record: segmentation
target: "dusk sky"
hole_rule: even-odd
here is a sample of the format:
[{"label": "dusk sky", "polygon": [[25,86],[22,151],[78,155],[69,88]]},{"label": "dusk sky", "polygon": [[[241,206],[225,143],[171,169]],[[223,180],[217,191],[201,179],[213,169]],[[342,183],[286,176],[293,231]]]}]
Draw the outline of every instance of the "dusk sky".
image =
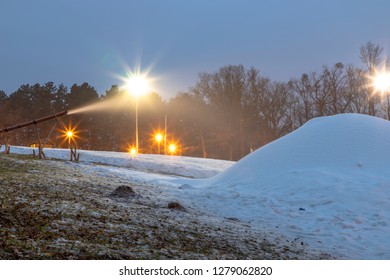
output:
[{"label": "dusk sky", "polygon": [[153,87],[165,100],[195,85],[199,72],[213,72],[226,65],[242,64],[246,67],[254,66],[265,76],[278,81],[287,81],[306,72],[320,70],[323,65],[332,65],[338,62],[360,66],[359,47],[369,41],[382,46],[386,55],[390,52],[390,1],[386,0],[299,0],[295,1],[281,0],[148,0],[144,1],[50,0],[0,0],[0,89],[9,94],[15,91],[23,84],[45,83],[49,81],[70,87],[74,83],[80,84],[86,82],[95,87],[99,94],[103,94],[111,85],[124,83],[117,76],[124,76],[127,69],[135,69],[138,64],[143,69],[150,69],[150,74],[154,79]]}]

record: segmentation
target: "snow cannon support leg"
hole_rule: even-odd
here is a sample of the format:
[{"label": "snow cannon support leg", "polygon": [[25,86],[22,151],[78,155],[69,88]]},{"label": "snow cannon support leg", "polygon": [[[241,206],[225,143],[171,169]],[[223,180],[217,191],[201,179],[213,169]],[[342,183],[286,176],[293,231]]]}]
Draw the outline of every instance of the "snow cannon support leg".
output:
[{"label": "snow cannon support leg", "polygon": [[79,160],[80,155],[81,154],[77,153],[77,151],[76,147],[70,147],[70,161],[73,161],[78,162]]}]

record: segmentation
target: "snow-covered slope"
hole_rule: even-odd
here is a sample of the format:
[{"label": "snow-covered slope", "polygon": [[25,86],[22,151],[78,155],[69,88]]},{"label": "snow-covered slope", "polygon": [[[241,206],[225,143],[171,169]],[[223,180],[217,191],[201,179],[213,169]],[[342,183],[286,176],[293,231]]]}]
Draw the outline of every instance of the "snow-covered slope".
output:
[{"label": "snow-covered slope", "polygon": [[335,116],[318,118],[309,122],[296,131],[254,152],[220,174],[208,179],[200,180],[180,180],[176,183],[184,184],[181,189],[192,199],[221,215],[232,216],[245,220],[271,231],[277,232],[316,247],[326,248],[344,258],[367,259],[390,259],[390,122],[370,116],[354,114],[344,114]]},{"label": "snow-covered slope", "polygon": [[[217,174],[234,164],[234,162],[230,161],[210,159],[205,160],[200,158],[173,156],[169,156],[149,154],[142,154],[135,156],[130,155],[129,153],[121,152],[95,151],[89,150],[76,150],[80,155],[80,164],[90,163],[106,165],[107,166],[124,167],[135,172],[142,172],[150,174],[163,174],[173,176],[178,176],[196,178],[207,178]],[[71,152],[67,149],[45,148],[44,153],[47,158],[68,160]],[[37,155],[39,149],[27,147],[11,146],[11,153],[20,154],[32,155],[34,150]],[[4,151],[4,146],[1,147],[0,152]]]}]

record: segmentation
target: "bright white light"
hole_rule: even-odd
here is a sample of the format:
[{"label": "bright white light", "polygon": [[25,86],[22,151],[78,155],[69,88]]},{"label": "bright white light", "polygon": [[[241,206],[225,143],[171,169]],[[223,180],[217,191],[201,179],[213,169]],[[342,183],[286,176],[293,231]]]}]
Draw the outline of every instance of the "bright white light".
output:
[{"label": "bright white light", "polygon": [[163,135],[161,133],[157,133],[155,136],[155,140],[158,142],[161,142],[163,138]]},{"label": "bright white light", "polygon": [[136,65],[130,68],[124,64],[124,71],[125,75],[115,75],[120,81],[121,79],[121,84],[120,89],[130,95],[133,95],[134,97],[138,97],[142,95],[151,93],[151,92],[155,91],[154,86],[155,81],[159,78],[152,75],[151,76],[152,66],[146,67],[148,68],[141,69],[141,65]]},{"label": "bright white light", "polygon": [[136,149],[135,148],[131,148],[130,147],[129,152],[131,155],[136,155],[137,153]]},{"label": "bright white light", "polygon": [[383,93],[387,92],[390,88],[390,73],[388,72],[383,72],[385,71],[379,73],[374,77],[374,81],[373,84],[376,89],[377,90]]},{"label": "bright white light", "polygon": [[129,78],[126,83],[126,87],[129,93],[137,97],[147,93],[151,90],[150,89],[149,82],[146,76],[147,75],[143,75],[139,74],[140,75],[134,75]]},{"label": "bright white light", "polygon": [[170,144],[168,148],[170,153],[172,154],[175,153],[177,148],[175,144]]}]

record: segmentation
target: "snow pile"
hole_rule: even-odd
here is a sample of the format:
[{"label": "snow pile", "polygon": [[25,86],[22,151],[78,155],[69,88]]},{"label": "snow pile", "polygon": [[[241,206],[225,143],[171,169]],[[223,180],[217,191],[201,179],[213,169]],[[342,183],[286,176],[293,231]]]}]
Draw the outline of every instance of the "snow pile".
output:
[{"label": "snow pile", "polygon": [[254,152],[220,174],[208,179],[200,180],[175,180],[182,185],[181,190],[183,196],[205,206],[220,215],[239,218],[266,229],[313,246],[325,249],[343,258],[362,259],[390,259],[390,122],[370,116],[354,114],[344,114],[335,116],[318,118],[309,122],[296,131]]},{"label": "snow pile", "polygon": [[323,117],[311,120],[298,130],[254,152],[213,180],[215,182],[226,184],[250,182],[248,183],[258,182],[264,179],[268,179],[273,176],[279,176],[283,173],[297,171],[302,169],[309,170],[318,170],[345,175],[356,175],[361,174],[390,177],[390,122],[385,120],[365,115],[347,114],[329,117]]}]

